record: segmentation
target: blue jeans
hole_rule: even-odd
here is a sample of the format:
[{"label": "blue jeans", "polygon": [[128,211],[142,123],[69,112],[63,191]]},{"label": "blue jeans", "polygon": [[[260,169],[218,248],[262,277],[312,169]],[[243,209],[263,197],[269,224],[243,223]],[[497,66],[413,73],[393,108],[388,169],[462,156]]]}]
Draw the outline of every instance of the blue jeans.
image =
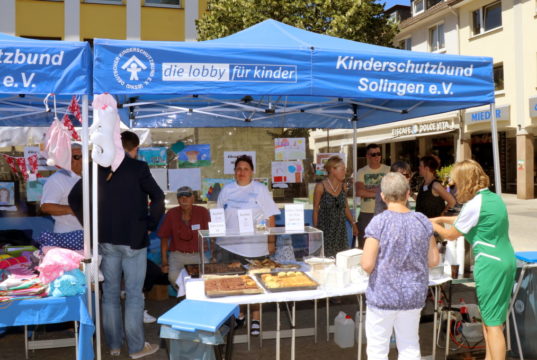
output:
[{"label": "blue jeans", "polygon": [[147,258],[147,248],[133,250],[129,246],[101,243],[98,250],[102,256],[101,269],[104,277],[102,303],[103,312],[102,316],[103,326],[106,341],[110,349],[121,349],[123,341],[123,325],[120,297],[122,276],[123,274],[126,293],[124,331],[128,347],[129,354],[142,351],[145,341],[143,317],[144,308],[143,287],[146,272]]}]

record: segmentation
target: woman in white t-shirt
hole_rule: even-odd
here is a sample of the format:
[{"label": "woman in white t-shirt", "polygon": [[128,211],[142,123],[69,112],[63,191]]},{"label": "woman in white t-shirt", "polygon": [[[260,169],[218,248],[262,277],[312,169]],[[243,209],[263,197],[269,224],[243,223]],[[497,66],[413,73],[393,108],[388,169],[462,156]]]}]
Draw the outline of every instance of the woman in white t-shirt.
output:
[{"label": "woman in white t-shirt", "polygon": [[[239,233],[239,222],[237,213],[238,209],[251,209],[255,226],[265,220],[268,227],[275,227],[274,215],[278,215],[280,212],[267,188],[262,184],[253,180],[254,165],[250,156],[242,155],[235,160],[235,182],[225,185],[218,197],[217,206],[225,210],[227,233]],[[220,247],[234,254],[244,257],[259,257],[275,253],[275,237],[261,236],[235,237],[219,238],[217,243]],[[259,335],[259,305],[252,307],[252,314],[251,335]],[[239,321],[245,318],[242,312]]]}]

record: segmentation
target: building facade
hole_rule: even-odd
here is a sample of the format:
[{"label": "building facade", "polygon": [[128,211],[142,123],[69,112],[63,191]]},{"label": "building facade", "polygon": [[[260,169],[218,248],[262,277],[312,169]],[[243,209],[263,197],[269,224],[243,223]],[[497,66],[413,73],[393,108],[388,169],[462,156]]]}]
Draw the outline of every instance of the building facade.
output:
[{"label": "building facade", "polygon": [[[525,199],[535,198],[537,176],[535,167],[537,142],[537,43],[534,38],[537,33],[537,1],[523,2],[511,0],[413,0],[410,4],[411,16],[401,21],[399,25],[400,31],[394,42],[396,46],[407,50],[477,56],[493,57],[496,104],[496,113],[499,136],[500,164],[502,191],[517,194],[518,198]],[[408,161],[415,166],[418,157],[430,153],[436,153],[442,160],[442,165],[448,165],[453,161],[472,158],[480,162],[494,182],[491,135],[490,110],[489,106],[464,110],[359,130],[358,143],[378,142],[383,144],[388,162],[401,159]],[[326,131],[315,131],[314,137],[316,151],[349,152],[347,148],[352,142],[352,135],[350,131],[332,132],[329,141],[326,136]]]},{"label": "building facade", "polygon": [[0,32],[17,36],[40,39],[49,39],[79,41],[87,41],[91,43],[94,38],[101,38],[139,40],[183,41],[195,41],[197,36],[195,25],[195,20],[206,10],[207,0],[49,0],[3,0],[0,15]]},{"label": "building facade", "polygon": [[[496,113],[499,135],[500,163],[502,191],[516,193],[519,198],[525,199],[534,198],[535,194],[536,129],[537,119],[537,43],[532,35],[537,33],[537,2],[522,2],[511,0],[450,0],[437,2],[424,0],[413,0],[411,4],[412,16],[400,23],[400,32],[396,38],[396,44],[411,43],[412,51],[426,51],[476,56],[488,56],[493,58],[493,69],[495,85]],[[481,163],[489,175],[493,175],[490,112],[488,107],[462,110],[460,116],[460,153],[457,158],[473,158]]]}]

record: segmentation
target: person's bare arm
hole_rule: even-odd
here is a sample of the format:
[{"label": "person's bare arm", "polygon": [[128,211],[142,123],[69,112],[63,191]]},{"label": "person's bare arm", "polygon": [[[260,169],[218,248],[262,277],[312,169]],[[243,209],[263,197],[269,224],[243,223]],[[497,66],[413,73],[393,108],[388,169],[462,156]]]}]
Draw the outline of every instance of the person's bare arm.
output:
[{"label": "person's bare arm", "polygon": [[352,227],[353,236],[357,236],[358,234],[358,228],[349,207],[347,202],[345,205],[345,215]]},{"label": "person's bare arm", "polygon": [[161,268],[162,272],[167,273],[168,273],[169,269],[168,258],[167,254],[168,248],[168,243],[170,239],[166,237],[167,238],[162,237],[164,238],[161,238]]},{"label": "person's bare arm", "polygon": [[370,190],[366,188],[364,183],[360,181],[356,182],[356,195],[363,198],[375,198],[377,190]]},{"label": "person's bare arm", "polygon": [[361,265],[364,270],[369,274],[374,270],[379,250],[379,241],[374,238],[368,237],[365,242],[363,253],[361,259]]},{"label": "person's bare arm", "polygon": [[[269,235],[268,238],[268,250],[270,255],[274,254],[276,250],[276,236],[274,235]],[[270,216],[268,219],[268,226],[271,227],[275,227],[275,218],[274,216]]]},{"label": "person's bare arm", "polygon": [[447,229],[438,223],[436,222],[432,222],[433,227],[434,231],[438,233],[443,239],[450,240],[455,240],[459,237],[464,235],[461,233],[453,226]]},{"label": "person's bare arm", "polygon": [[439,252],[437,247],[436,244],[436,240],[434,236],[431,236],[430,241],[428,255],[428,266],[431,267],[437,266],[439,262],[440,258]]},{"label": "person's bare arm", "polygon": [[438,182],[434,182],[433,185],[433,192],[437,194],[446,202],[446,207],[444,211],[451,208],[456,205],[456,201],[454,197]]},{"label": "person's bare arm", "polygon": [[322,183],[317,183],[314,189],[313,208],[313,213],[312,218],[314,227],[317,227],[318,223],[318,218],[320,202],[321,197],[324,191]]},{"label": "person's bare arm", "polygon": [[64,205],[49,203],[45,203],[40,206],[40,210],[44,213],[54,216],[69,215],[74,215],[74,213],[69,205]]}]

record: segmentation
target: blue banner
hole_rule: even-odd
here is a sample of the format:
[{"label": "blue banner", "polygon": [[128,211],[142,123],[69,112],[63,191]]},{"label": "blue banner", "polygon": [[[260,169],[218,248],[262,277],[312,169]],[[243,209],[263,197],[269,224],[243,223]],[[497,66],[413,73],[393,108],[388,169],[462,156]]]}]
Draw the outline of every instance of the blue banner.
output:
[{"label": "blue banner", "polygon": [[80,42],[55,41],[22,39],[2,34],[0,38],[0,94],[46,94],[51,93],[68,95],[83,94],[91,94],[91,52],[88,44]]}]

